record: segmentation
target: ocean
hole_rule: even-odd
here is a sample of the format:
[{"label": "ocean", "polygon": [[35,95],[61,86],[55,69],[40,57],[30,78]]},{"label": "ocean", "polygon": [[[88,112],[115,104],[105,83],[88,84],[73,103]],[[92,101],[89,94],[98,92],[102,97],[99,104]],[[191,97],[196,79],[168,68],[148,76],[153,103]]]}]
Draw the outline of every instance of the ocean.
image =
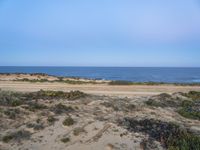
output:
[{"label": "ocean", "polygon": [[8,66],[10,67],[2,67],[4,66],[0,67],[0,73],[43,73],[57,76],[76,77],[94,79],[115,80],[120,80],[138,82],[156,82],[177,83],[200,83],[200,68],[178,68],[146,67],[14,67]]}]

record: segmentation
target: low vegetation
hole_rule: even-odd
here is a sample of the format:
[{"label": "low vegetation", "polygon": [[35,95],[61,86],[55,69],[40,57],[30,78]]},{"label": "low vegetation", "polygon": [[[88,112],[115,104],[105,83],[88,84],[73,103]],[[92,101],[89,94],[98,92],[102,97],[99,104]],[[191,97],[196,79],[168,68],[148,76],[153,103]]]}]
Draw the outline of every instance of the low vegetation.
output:
[{"label": "low vegetation", "polygon": [[50,124],[54,124],[57,119],[53,116],[48,116],[47,120]]},{"label": "low vegetation", "polygon": [[72,119],[74,118],[68,117],[64,119],[66,120],[63,121],[63,125],[66,126],[71,126],[76,122]]},{"label": "low vegetation", "polygon": [[133,83],[134,82],[126,81],[112,81],[108,83],[110,84],[108,85],[132,85]]},{"label": "low vegetation", "polygon": [[30,123],[26,125],[28,128],[33,128],[35,130],[41,130],[45,128],[46,127],[42,124],[44,123],[38,122],[36,123]]},{"label": "low vegetation", "polygon": [[85,128],[79,127],[78,127],[73,130],[73,134],[76,136],[78,136],[82,133],[83,133],[87,132],[83,129]]},{"label": "low vegetation", "polygon": [[184,117],[191,119],[195,119],[200,120],[200,92],[195,91],[191,91],[189,92],[184,94],[184,96],[185,96],[191,99],[192,100],[186,100],[182,102],[181,107],[178,111],[178,113]]},{"label": "low vegetation", "polygon": [[129,81],[119,80],[115,80],[110,82],[107,84],[112,85],[168,85],[183,86],[199,86],[200,84],[200,83],[173,83],[159,82],[135,82]]},{"label": "low vegetation", "polygon": [[200,100],[200,92],[196,91],[191,91],[189,92],[185,94],[183,94],[187,97],[191,98],[193,100]]},{"label": "low vegetation", "polygon": [[52,83],[56,82],[60,83],[73,84],[97,84],[99,83],[94,80],[88,81],[83,81],[76,79],[78,80],[71,80],[67,79],[67,80],[62,77],[58,77],[58,80],[54,80],[42,79],[27,79],[29,78],[17,79],[13,81],[28,82],[35,83],[39,82],[38,83],[48,82]]},{"label": "low vegetation", "polygon": [[[29,103],[31,100],[46,99],[50,99],[48,100],[55,99],[62,99],[73,100],[81,98],[86,96],[86,94],[82,92],[78,91],[65,92],[61,91],[47,91],[41,90],[37,92],[33,92],[27,93],[18,92],[2,91],[0,89],[0,106],[9,106],[14,107]],[[39,107],[36,102],[33,107]]]},{"label": "low vegetation", "polygon": [[162,94],[155,96],[152,97],[145,102],[147,105],[157,107],[179,107],[182,101],[181,99],[172,97],[171,95],[166,93],[162,93]]},{"label": "low vegetation", "polygon": [[34,112],[38,110],[41,110],[49,108],[46,106],[46,105],[38,103],[39,102],[28,102],[27,104],[29,105],[27,107],[23,107],[25,108],[29,110],[29,111],[33,111]]},{"label": "low vegetation", "polygon": [[124,99],[119,99],[113,100],[109,99],[111,100],[102,103],[100,104],[108,108],[111,108],[115,111],[122,111],[127,112],[135,110],[136,106],[134,104],[130,104],[130,102],[128,102]]},{"label": "low vegetation", "polygon": [[78,91],[65,92],[61,91],[49,91],[39,90],[41,91],[29,93],[25,96],[30,97],[33,99],[64,99],[73,100],[83,97],[87,96],[86,95],[85,93]]},{"label": "low vegetation", "polygon": [[71,106],[67,106],[61,103],[58,104],[51,108],[51,112],[52,110],[55,114],[59,114],[73,112],[74,110]]},{"label": "low vegetation", "polygon": [[22,101],[25,100],[22,93],[15,92],[5,91],[1,91],[0,89],[0,105],[3,106],[8,106],[15,107],[20,105],[24,102]]},{"label": "low vegetation", "polygon": [[160,142],[163,146],[169,150],[191,150],[189,149],[195,150],[199,150],[200,148],[200,137],[191,133],[191,132],[186,129],[182,128],[179,126],[175,124],[171,123],[163,122],[159,120],[149,119],[140,120],[136,120],[131,118],[126,118],[119,122],[119,123],[127,128],[129,131],[134,132],[141,132],[148,135],[149,136],[149,140],[152,138]]},{"label": "low vegetation", "polygon": [[14,132],[6,134],[8,135],[3,136],[2,141],[6,143],[10,142],[12,140],[16,141],[20,141],[24,139],[29,139],[31,135],[32,134],[28,131],[22,130],[21,130]]},{"label": "low vegetation", "polygon": [[184,101],[182,104],[182,106],[178,111],[178,113],[184,117],[192,119],[195,119],[200,120],[200,100],[186,101],[188,100]]},{"label": "low vegetation", "polygon": [[9,119],[16,119],[17,116],[21,113],[19,109],[7,108],[9,109],[7,109],[3,111],[6,116],[8,116]]},{"label": "low vegetation", "polygon": [[64,138],[63,138],[60,140],[64,143],[66,143],[70,142],[70,138],[68,137]]},{"label": "low vegetation", "polygon": [[191,92],[185,93],[180,93],[181,95],[185,97],[185,99],[177,98],[170,96],[172,95],[166,94],[165,93],[155,96],[152,97],[144,103],[148,104],[146,105],[157,107],[171,107],[176,109],[179,114],[186,118],[193,119],[195,119],[200,120],[200,92],[192,91]]}]

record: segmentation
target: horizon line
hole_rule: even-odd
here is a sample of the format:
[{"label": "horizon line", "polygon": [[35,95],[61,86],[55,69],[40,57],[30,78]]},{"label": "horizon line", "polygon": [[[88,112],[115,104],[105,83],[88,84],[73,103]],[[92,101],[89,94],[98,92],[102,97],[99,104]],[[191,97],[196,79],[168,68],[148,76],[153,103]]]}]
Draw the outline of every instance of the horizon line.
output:
[{"label": "horizon line", "polygon": [[57,66],[52,66],[54,65],[50,66],[51,65],[45,66],[46,65],[42,66],[38,65],[39,66],[33,65],[25,66],[21,65],[13,66],[15,65],[11,66],[13,65],[3,66],[0,65],[0,67],[88,67],[89,69],[89,67],[93,68],[91,67],[102,68],[200,68],[200,66],[61,66],[63,65]]}]

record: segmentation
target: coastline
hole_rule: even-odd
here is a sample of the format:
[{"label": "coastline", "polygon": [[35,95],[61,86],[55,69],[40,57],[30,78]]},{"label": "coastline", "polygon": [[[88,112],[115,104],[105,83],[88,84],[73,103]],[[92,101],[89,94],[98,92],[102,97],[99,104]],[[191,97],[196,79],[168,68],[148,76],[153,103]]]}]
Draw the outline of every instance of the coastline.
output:
[{"label": "coastline", "polygon": [[173,83],[165,82],[154,82],[150,81],[146,82],[137,82],[122,80],[111,80],[95,79],[76,77],[71,77],[59,76],[51,75],[43,73],[0,73],[0,81],[12,81],[21,82],[40,83],[47,82],[52,83],[56,82],[58,83],[77,84],[99,84],[116,85],[157,85],[165,85],[184,86],[200,86],[200,82],[194,83],[183,83],[177,82]]},{"label": "coastline", "polygon": [[62,78],[45,74],[24,74],[18,73],[20,74],[0,74],[0,89],[5,90],[28,92],[37,91],[41,89],[59,91],[57,90],[64,91],[79,90],[84,92],[86,93],[100,95],[108,95],[127,96],[144,95],[146,96],[150,95],[154,95],[164,93],[169,93],[169,94],[177,92],[179,92],[200,91],[200,86],[198,85],[193,85],[163,84],[152,84],[140,83],[130,84],[126,82],[124,82],[128,84],[109,84],[114,81],[97,80],[81,79],[64,77]]}]

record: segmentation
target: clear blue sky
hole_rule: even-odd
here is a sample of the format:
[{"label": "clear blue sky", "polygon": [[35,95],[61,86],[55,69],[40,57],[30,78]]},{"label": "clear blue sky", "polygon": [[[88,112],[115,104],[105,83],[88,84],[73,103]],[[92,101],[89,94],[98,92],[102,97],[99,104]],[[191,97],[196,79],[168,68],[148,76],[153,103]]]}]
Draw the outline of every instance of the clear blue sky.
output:
[{"label": "clear blue sky", "polygon": [[99,0],[101,1],[93,0],[0,0],[0,66],[11,65],[20,65],[27,66],[31,65],[38,66],[186,66],[195,67],[200,66],[200,0]]}]

